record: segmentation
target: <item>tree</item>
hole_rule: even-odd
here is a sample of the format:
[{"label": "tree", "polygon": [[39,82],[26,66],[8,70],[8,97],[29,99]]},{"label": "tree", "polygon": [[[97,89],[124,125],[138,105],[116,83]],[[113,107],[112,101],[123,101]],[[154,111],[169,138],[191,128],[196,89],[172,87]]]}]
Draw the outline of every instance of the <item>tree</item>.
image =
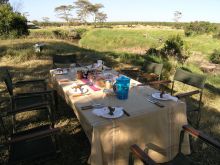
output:
[{"label": "tree", "polygon": [[60,6],[55,8],[55,12],[56,12],[59,18],[64,19],[69,25],[69,23],[71,20],[72,15],[71,12],[73,10],[74,6],[70,5],[62,5]]},{"label": "tree", "polygon": [[182,16],[182,13],[179,11],[175,11],[174,14],[174,20],[177,24],[178,23]]},{"label": "tree", "polygon": [[96,18],[97,22],[98,22],[102,23],[106,21],[107,17],[107,14],[100,12],[96,14]]},{"label": "tree", "polygon": [[92,3],[89,7],[89,11],[93,16],[93,20],[95,24],[96,27],[97,18],[100,13],[99,12],[100,9],[104,7],[102,4],[96,4],[92,5]]},{"label": "tree", "polygon": [[75,7],[77,10],[77,15],[80,21],[84,23],[88,22],[86,21],[90,13],[91,7],[92,4],[87,0],[77,0],[75,3]]},{"label": "tree", "polygon": [[107,15],[102,12],[100,12],[100,9],[104,7],[103,5],[99,3],[95,4],[93,4],[87,0],[77,0],[75,3],[75,7],[77,10],[77,15],[80,21],[84,23],[88,22],[87,21],[87,18],[91,15],[93,16],[93,20],[95,24],[96,27],[96,22],[103,22],[107,19]]},{"label": "tree", "polygon": [[48,23],[50,18],[48,17],[42,17],[42,20],[46,23]]},{"label": "tree", "polygon": [[27,23],[27,19],[21,14],[17,12],[14,12],[12,7],[8,4],[3,4],[1,5],[0,6],[0,36],[3,37],[7,38],[8,37],[19,37],[23,35],[27,35],[29,33]]},{"label": "tree", "polygon": [[0,0],[0,5],[2,4],[6,4],[10,1],[8,0]]}]

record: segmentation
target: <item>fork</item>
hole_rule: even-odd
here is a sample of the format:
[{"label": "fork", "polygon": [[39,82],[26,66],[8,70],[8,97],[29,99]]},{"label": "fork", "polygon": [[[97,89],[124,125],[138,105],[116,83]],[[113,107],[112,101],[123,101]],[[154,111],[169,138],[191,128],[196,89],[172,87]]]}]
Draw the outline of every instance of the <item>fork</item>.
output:
[{"label": "fork", "polygon": [[152,98],[147,98],[147,102],[148,101],[162,108],[163,107],[165,106],[156,100]]}]

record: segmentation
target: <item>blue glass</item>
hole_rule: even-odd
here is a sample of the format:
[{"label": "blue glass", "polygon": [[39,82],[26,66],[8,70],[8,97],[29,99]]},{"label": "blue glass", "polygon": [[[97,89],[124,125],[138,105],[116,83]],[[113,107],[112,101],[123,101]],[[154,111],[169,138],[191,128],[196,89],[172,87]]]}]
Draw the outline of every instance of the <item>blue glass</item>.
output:
[{"label": "blue glass", "polygon": [[125,76],[120,76],[120,77],[116,79],[116,94],[118,99],[123,100],[128,99],[129,88],[130,84],[130,78],[129,78]]}]

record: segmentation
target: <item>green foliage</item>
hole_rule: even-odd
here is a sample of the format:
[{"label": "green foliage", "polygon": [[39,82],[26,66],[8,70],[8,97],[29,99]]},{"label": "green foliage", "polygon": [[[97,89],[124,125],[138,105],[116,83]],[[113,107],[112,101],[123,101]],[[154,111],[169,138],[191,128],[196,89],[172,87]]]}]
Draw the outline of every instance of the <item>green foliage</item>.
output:
[{"label": "green foliage", "polygon": [[159,55],[160,53],[160,51],[155,48],[149,48],[151,49],[146,50],[146,55]]},{"label": "green foliage", "polygon": [[75,32],[77,32],[77,33],[81,39],[83,36],[88,30],[84,28],[77,28],[76,27]]},{"label": "green foliage", "polygon": [[59,18],[65,20],[68,24],[70,21],[72,16],[71,11],[72,11],[74,7],[71,5],[62,5],[60,6],[55,8],[54,10],[57,14],[57,15]]},{"label": "green foliage", "polygon": [[19,13],[17,12],[13,12],[13,11],[12,7],[8,4],[2,4],[4,5],[0,5],[0,37],[3,38],[17,38],[23,35],[27,35],[29,34],[28,29],[27,22],[26,18]]},{"label": "green foliage", "polygon": [[220,64],[220,50],[214,50],[214,51],[210,56],[210,61],[217,64]]},{"label": "green foliage", "polygon": [[55,38],[60,39],[66,39],[67,37],[68,36],[66,31],[60,30],[56,30],[52,31],[52,32]]},{"label": "green foliage", "polygon": [[8,0],[0,0],[0,5],[2,4],[6,4],[10,1]]},{"label": "green foliage", "polygon": [[202,22],[204,21],[200,22],[197,21],[193,22],[192,22],[184,27],[185,35],[188,36],[202,34],[208,33],[207,34],[211,32],[216,32],[217,28],[218,27],[214,24],[207,22]]},{"label": "green foliage", "polygon": [[218,39],[220,40],[220,31],[216,32],[213,36],[213,38]]},{"label": "green foliage", "polygon": [[161,50],[161,54],[165,56],[166,57],[170,56],[173,57],[178,58],[176,59],[182,63],[184,63],[187,58],[188,58],[189,52],[187,46],[184,45],[184,41],[182,39],[179,35],[175,35],[177,36],[172,36],[167,40],[165,42],[164,46]]},{"label": "green foliage", "polygon": [[83,28],[81,28],[69,29],[71,30],[58,28],[53,30],[49,29],[37,29],[31,30],[31,32],[29,36],[29,38],[41,38],[54,39],[71,40],[75,39],[76,40],[81,39],[84,34],[86,33],[87,29]]}]

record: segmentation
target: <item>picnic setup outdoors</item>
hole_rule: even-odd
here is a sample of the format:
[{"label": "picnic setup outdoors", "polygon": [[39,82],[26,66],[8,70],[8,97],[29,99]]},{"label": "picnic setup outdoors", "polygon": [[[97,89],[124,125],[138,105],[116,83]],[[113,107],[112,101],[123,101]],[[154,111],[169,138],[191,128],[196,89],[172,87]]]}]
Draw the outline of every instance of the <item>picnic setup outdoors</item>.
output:
[{"label": "picnic setup outdoors", "polygon": [[[119,22],[114,16],[113,11],[117,13],[117,7],[125,3],[113,1],[109,3],[102,0],[98,1],[78,0],[68,4],[68,2],[44,1],[45,5],[34,14],[36,8],[43,0],[34,2],[9,0],[0,0],[0,164],[13,164],[26,165],[30,164],[61,165],[155,165],[159,164],[170,165],[220,165],[220,26],[218,17],[214,20],[209,22],[198,19],[200,21],[183,20],[187,5],[172,2],[184,12],[177,10],[173,13],[173,21],[160,17],[161,21],[150,22],[136,21]],[[211,1],[204,5],[207,10],[214,11],[217,2]],[[129,19],[129,8],[138,7],[129,0],[125,13]],[[139,18],[138,12],[142,12],[142,6],[146,5],[144,1],[140,1],[139,8],[133,18]],[[56,18],[49,14],[51,9],[56,14]],[[198,8],[198,13],[207,15]],[[37,16],[44,14],[41,21]],[[199,0],[191,4],[198,5]],[[166,6],[165,2],[159,1]]]}]

